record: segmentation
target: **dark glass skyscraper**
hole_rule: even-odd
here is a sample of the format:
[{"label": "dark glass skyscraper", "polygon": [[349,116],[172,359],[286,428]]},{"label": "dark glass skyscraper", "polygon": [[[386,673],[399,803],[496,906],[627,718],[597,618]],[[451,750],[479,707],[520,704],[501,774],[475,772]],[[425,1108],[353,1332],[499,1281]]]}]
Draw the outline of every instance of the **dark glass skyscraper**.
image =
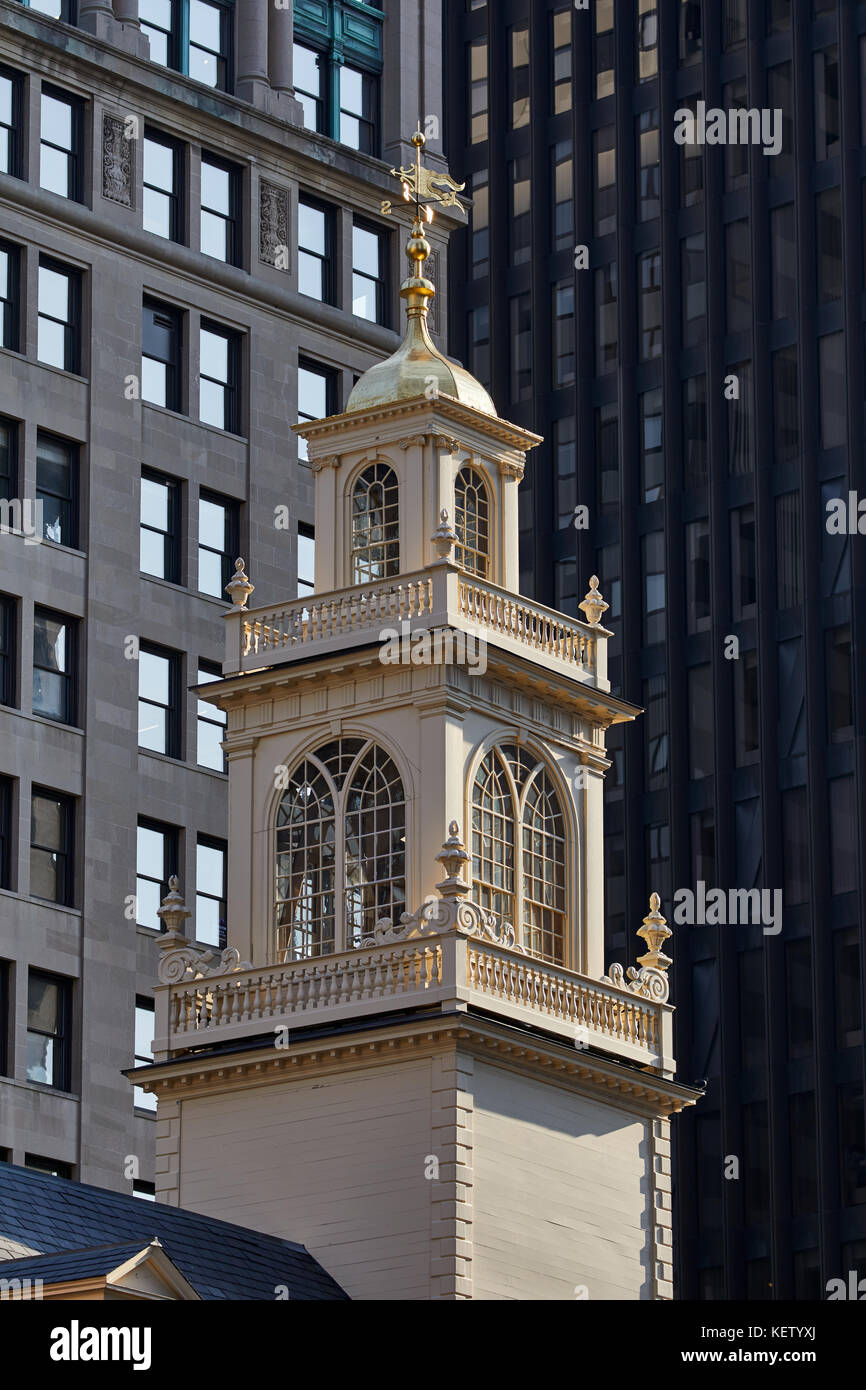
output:
[{"label": "dark glass skyscraper", "polygon": [[[610,607],[612,685],[646,709],[634,726],[612,730],[605,819],[609,958],[625,958],[651,889],[660,892],[673,932],[676,1050],[682,1079],[707,1078],[706,1099],[679,1125],[674,1188],[680,1298],[822,1298],[828,1279],[866,1272],[866,1139],[864,1135],[863,793],[866,752],[866,474],[863,464],[866,168],[866,7],[840,0],[593,0],[585,10],[559,0],[450,0],[447,33],[447,156],[474,200],[470,229],[451,243],[451,348],[491,390],[501,414],[546,436],[521,487],[522,589],[573,615],[594,571]],[[677,924],[674,894],[725,889],[725,922]],[[750,920],[738,890],[767,889],[760,920]]]}]

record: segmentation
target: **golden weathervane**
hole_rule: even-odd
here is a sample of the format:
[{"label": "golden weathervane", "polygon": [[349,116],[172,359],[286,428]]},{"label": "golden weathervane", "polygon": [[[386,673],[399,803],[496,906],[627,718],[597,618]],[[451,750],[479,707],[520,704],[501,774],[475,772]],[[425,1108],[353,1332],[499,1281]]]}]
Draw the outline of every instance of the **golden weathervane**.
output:
[{"label": "golden weathervane", "polygon": [[418,128],[410,139],[415,148],[415,162],[412,168],[394,168],[390,171],[401,183],[405,201],[415,201],[415,216],[419,221],[422,216],[421,205],[425,202],[424,216],[428,222],[432,221],[433,209],[428,203],[435,202],[444,207],[464,207],[457,195],[466,187],[465,182],[459,184],[447,173],[422,166],[421,152],[427,141],[419,120]]}]

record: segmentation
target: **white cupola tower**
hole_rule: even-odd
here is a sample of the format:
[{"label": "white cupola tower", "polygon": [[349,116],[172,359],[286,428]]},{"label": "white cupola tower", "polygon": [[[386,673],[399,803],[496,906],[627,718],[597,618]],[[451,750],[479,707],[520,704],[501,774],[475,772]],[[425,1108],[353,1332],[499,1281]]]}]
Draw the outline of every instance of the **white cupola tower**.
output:
[{"label": "white cupola tower", "polygon": [[359,379],[343,413],[301,426],[317,484],[315,594],[250,608],[252,585],[239,561],[231,589],[224,678],[199,692],[226,711],[230,793],[228,949],[219,957],[202,953],[182,936],[185,908],[177,892],[166,903],[153,1069],[134,1078],[157,1091],[164,1138],[159,1197],[304,1242],[354,1298],[572,1298],[585,1285],[591,1297],[668,1297],[672,1294],[668,1117],[696,1095],[674,1081],[664,922],[656,899],[639,932],[648,948],[634,970],[603,966],[603,783],[606,728],[639,712],[609,691],[603,599],[592,578],[579,622],[518,595],[517,489],[536,436],[499,418],[484,387],[436,350],[426,326],[433,285],[424,277],[423,199],[456,200],[456,186],[422,168],[420,132],[415,169],[396,171],[417,202],[407,250],[413,272],[401,288],[408,323],[401,347]]}]

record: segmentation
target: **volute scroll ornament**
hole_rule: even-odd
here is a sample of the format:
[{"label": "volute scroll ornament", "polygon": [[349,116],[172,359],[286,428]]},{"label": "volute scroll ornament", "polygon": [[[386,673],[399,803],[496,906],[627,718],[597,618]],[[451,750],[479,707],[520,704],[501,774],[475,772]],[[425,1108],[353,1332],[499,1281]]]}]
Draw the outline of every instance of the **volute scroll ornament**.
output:
[{"label": "volute scroll ornament", "polygon": [[662,1004],[669,999],[669,982],[666,972],[673,960],[661,950],[661,945],[672,933],[660,911],[660,899],[658,893],[652,893],[650,899],[650,912],[643,920],[643,924],[636,934],[646,941],[649,949],[638,961],[639,970],[630,966],[625,972],[620,962],[610,965],[608,974],[602,977],[602,982],[621,989],[625,988],[636,995]]}]

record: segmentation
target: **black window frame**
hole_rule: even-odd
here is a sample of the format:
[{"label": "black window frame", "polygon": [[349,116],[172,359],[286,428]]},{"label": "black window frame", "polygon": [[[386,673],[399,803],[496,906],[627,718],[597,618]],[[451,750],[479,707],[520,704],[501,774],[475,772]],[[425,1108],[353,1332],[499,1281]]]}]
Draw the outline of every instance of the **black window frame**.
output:
[{"label": "black window frame", "polygon": [[[336,304],[336,279],[334,259],[335,243],[335,211],[333,206],[306,194],[299,194],[298,205],[298,238],[297,242],[299,293],[323,303]],[[323,215],[325,248],[323,255],[301,244],[301,207]],[[300,286],[302,255],[320,262],[321,270],[322,293],[321,297],[310,295]]]},{"label": "black window frame", "polygon": [[311,580],[301,578],[300,556],[301,550],[300,543],[302,539],[311,542],[315,547],[315,527],[300,520],[297,525],[297,538],[298,546],[297,551],[296,578],[297,596],[302,599],[315,593],[315,569]]},{"label": "black window frame", "polygon": [[[48,192],[54,192],[56,196],[66,197],[68,201],[83,202],[84,170],[84,100],[80,96],[48,83],[43,83],[40,92],[40,117],[39,140],[40,157],[39,186]],[[42,100],[45,96],[70,107],[71,148],[68,150],[45,138],[43,128],[43,111]],[[55,190],[47,189],[42,183],[41,155],[44,146],[62,152],[67,158],[67,187],[70,191],[65,194],[57,194]]]},{"label": "black window frame", "polygon": [[[30,846],[30,862],[31,868],[30,897],[42,902],[52,902],[57,906],[74,907],[76,882],[75,865],[75,798],[67,794],[42,786],[33,785],[31,793]],[[59,848],[38,844],[34,839],[33,804],[38,799],[49,800],[57,803],[61,810],[61,831]],[[60,886],[59,896],[45,898],[33,892],[33,851],[54,855],[58,861],[58,882]]]},{"label": "black window frame", "polygon": [[8,417],[0,416],[0,433],[6,432],[7,436],[3,453],[5,453],[5,464],[0,473],[0,501],[12,501],[17,497],[18,489],[18,460],[19,422]]},{"label": "black window frame", "polygon": [[8,132],[7,143],[8,153],[6,175],[12,177],[21,178],[23,169],[23,149],[22,132],[24,108],[24,83],[23,74],[5,65],[0,64],[0,78],[9,82],[11,86],[11,98],[10,105],[11,124],[0,120],[0,128]]},{"label": "black window frame", "polygon": [[142,576],[176,584],[181,584],[181,542],[179,521],[181,513],[180,481],[150,468],[142,468],[141,478],[143,483],[148,482],[165,487],[167,492],[167,531],[164,532],[142,520],[141,495],[139,517],[139,537],[143,531],[163,537],[163,574],[155,574],[141,567],[141,553],[139,549],[139,571]]},{"label": "black window frame", "polygon": [[[377,66],[365,64],[358,53],[348,53],[334,45],[325,45],[296,23],[293,41],[293,71],[295,51],[301,49],[314,55],[320,75],[320,94],[310,92],[295,81],[295,95],[315,103],[315,125],[303,127],[315,130],[347,148],[378,158],[381,150],[382,128],[382,72]],[[362,83],[362,112],[357,112],[344,105],[343,93],[344,87],[342,75],[344,68],[359,75]],[[367,141],[355,145],[343,140],[343,115],[359,122],[360,126],[369,132]]]},{"label": "black window frame", "polygon": [[[149,189],[169,199],[169,232],[168,237],[143,226],[151,234],[178,244],[185,244],[185,189],[186,147],[183,142],[155,128],[145,126],[143,141],[142,188],[142,217],[144,221],[146,193]],[[155,184],[147,183],[144,171],[144,161],[148,142],[162,147],[170,152],[172,164],[172,188],[170,192]]]},{"label": "black window frame", "polygon": [[[72,616],[40,605],[34,606],[33,646],[33,694],[31,708],[33,714],[64,725],[75,726],[77,722],[77,702],[78,648],[79,620]],[[66,658],[68,670],[55,672],[51,667],[37,665],[37,622],[39,618],[58,623],[66,629]],[[44,671],[49,674],[62,676],[62,715],[54,715],[36,707],[36,671]]]},{"label": "black window frame", "polygon": [[[244,253],[242,212],[243,208],[243,188],[244,172],[242,167],[207,150],[201,150],[201,162],[226,173],[229,179],[229,211],[227,215],[206,206],[201,191],[199,206],[199,246],[202,253],[225,264],[242,267]],[[205,212],[226,222],[227,232],[226,238],[228,255],[224,258],[214,257],[201,244],[201,221]],[[204,181],[200,180],[200,190]]]},{"label": "black window frame", "polygon": [[[35,1081],[29,1077],[29,1063],[27,1063],[28,1081],[32,1084],[47,1086],[67,1093],[71,1090],[72,1012],[72,980],[68,977],[30,967],[28,971],[27,1018],[26,1036],[50,1037],[60,1041],[52,1060],[52,1080],[48,1082]],[[58,1009],[59,1019],[57,1031],[47,1032],[31,1027],[31,986],[35,979],[58,986]],[[24,1160],[32,1162],[33,1156],[28,1154]]]},{"label": "black window frame", "polygon": [[181,653],[152,643],[140,642],[139,647],[139,666],[142,654],[169,660],[168,685],[168,704],[164,706],[156,701],[143,698],[140,692],[140,679],[137,700],[138,713],[142,704],[166,710],[165,732],[166,749],[154,749],[140,743],[136,744],[140,753],[155,754],[182,761]]},{"label": "black window frame", "polygon": [[7,281],[5,294],[0,294],[0,306],[2,306],[2,324],[0,324],[0,346],[14,352],[20,352],[20,307],[21,303],[20,280],[21,247],[15,243],[2,240],[0,244],[0,253],[7,255]]},{"label": "black window frame", "polygon": [[[240,540],[240,503],[236,500],[201,488],[199,495],[197,551],[198,555],[196,581],[198,592],[217,598],[225,598],[225,586],[229,581],[234,570],[234,561],[239,552]],[[209,545],[203,544],[201,537],[201,502],[222,508],[225,513],[225,532],[227,549],[218,551]],[[218,595],[200,587],[201,572],[200,567],[201,554],[203,550],[210,554],[217,554],[221,556],[222,592]]]},{"label": "black window frame", "polygon": [[[13,778],[0,773],[0,889],[12,892],[12,852],[15,802]],[[0,1034],[0,1052],[4,1044],[4,1037]]]},{"label": "black window frame", "polygon": [[[390,309],[388,289],[389,283],[388,271],[390,254],[390,235],[388,231],[375,223],[362,218],[353,218],[352,275],[352,300],[354,306],[354,285],[356,275],[363,279],[376,285],[376,319],[367,321],[387,327],[390,322]],[[365,271],[358,271],[355,264],[354,235],[355,228],[376,236],[378,243],[379,277],[372,277]]]},{"label": "black window frame", "polygon": [[48,1175],[66,1180],[72,1180],[73,1169],[71,1164],[67,1162],[48,1158],[30,1153],[25,1153],[24,1168],[31,1171],[36,1171]]},{"label": "black window frame", "polygon": [[[135,1000],[134,1032],[133,1049],[133,1065],[136,1067],[149,1064],[154,1060],[152,1050],[148,1053],[137,1051],[138,1015],[146,1013],[153,1019],[153,1028],[155,1034],[155,999],[137,994]],[[134,1108],[154,1115],[157,1108],[157,1098],[154,1092],[148,1093],[138,1086],[133,1086]]]},{"label": "black window frame", "polygon": [[[195,909],[192,921],[194,940],[223,949],[226,943],[228,856],[228,841],[204,834],[198,834],[196,838],[196,864]],[[199,885],[198,852],[200,848],[212,849],[222,854],[223,875],[220,895],[202,891]],[[216,943],[198,935],[199,902],[202,898],[210,902],[217,902],[221,911],[218,921],[218,939]]]},{"label": "black window frame", "polygon": [[169,891],[168,885],[170,878],[178,873],[180,845],[180,840],[178,827],[146,816],[138,816],[136,823],[136,832],[144,830],[163,836],[163,862],[164,876],[158,880],[148,874],[142,873],[138,855],[138,842],[136,846],[136,926],[148,930],[166,930],[161,922],[154,926],[139,920],[139,906],[141,899],[139,888],[140,882],[159,883],[158,897],[160,905]]},{"label": "black window frame", "polygon": [[[241,435],[241,390],[242,334],[214,320],[202,316],[199,329],[199,421],[213,428],[222,428],[226,433]],[[227,346],[227,380],[223,382],[203,372],[201,368],[201,342],[203,333],[225,339]],[[204,420],[201,415],[201,384],[204,380],[223,389],[223,414],[224,424],[220,426]]]},{"label": "black window frame", "polygon": [[[63,320],[42,311],[39,306],[39,295],[37,290],[37,360],[44,365],[75,374],[80,376],[82,367],[82,346],[81,313],[83,300],[82,289],[82,272],[77,268],[50,256],[39,254],[38,269],[45,269],[66,278],[68,282],[68,320]],[[64,362],[62,367],[38,356],[38,323],[41,319],[64,326]]]},{"label": "black window frame", "polygon": [[[80,445],[49,432],[40,430],[37,434],[37,478],[36,495],[37,501],[43,501],[47,498],[56,499],[65,509],[65,528],[68,533],[65,537],[58,541],[46,534],[44,517],[42,525],[42,536],[44,540],[73,549],[78,549],[79,533],[78,503],[79,495]],[[66,452],[68,469],[69,484],[68,497],[52,491],[39,483],[39,461],[40,446],[46,442],[60,447]]]},{"label": "black window frame", "polygon": [[[192,42],[190,37],[189,0],[170,0],[171,8],[170,29],[168,30],[140,15],[141,31],[148,37],[150,31],[166,35],[166,64],[155,58],[151,59],[154,63],[184,74],[196,81],[202,80],[190,73],[190,47],[203,52],[215,52]],[[201,83],[212,90],[232,94],[234,86],[234,5],[218,0],[205,0],[209,6],[219,11],[220,37],[221,48],[218,54],[217,71],[219,75],[222,66],[223,82]]]},{"label": "black window frame", "polygon": [[[145,294],[142,301],[142,400],[151,405],[178,413],[183,413],[182,371],[184,348],[184,317],[181,310]],[[166,368],[165,383],[165,403],[152,400],[144,396],[144,359],[158,363]],[[167,357],[158,356],[155,351],[147,351],[149,333],[154,334],[161,329],[171,334],[172,353]],[[158,324],[157,315],[166,321],[163,325]],[[151,336],[150,344],[154,349],[156,345]]]},{"label": "black window frame", "polygon": [[[223,732],[220,741],[224,741],[227,724],[227,713],[216,706],[197,698],[196,715],[196,766],[218,773],[227,774],[227,758],[224,751],[222,755],[222,767],[217,769],[199,758],[199,733],[202,724],[220,728]],[[220,665],[200,658],[198,664],[198,685],[222,679],[222,669]]]}]

